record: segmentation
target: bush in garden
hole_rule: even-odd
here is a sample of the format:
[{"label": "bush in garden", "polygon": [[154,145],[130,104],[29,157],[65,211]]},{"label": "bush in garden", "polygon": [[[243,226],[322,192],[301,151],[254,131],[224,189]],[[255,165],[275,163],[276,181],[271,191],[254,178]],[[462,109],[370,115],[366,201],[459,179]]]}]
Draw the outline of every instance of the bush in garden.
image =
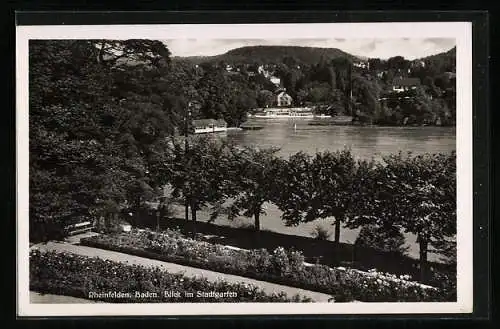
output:
[{"label": "bush in garden", "polygon": [[290,269],[291,271],[296,272],[302,271],[304,267],[304,263],[305,259],[301,251],[292,250],[288,252],[288,256]]},{"label": "bush in garden", "polygon": [[265,249],[257,249],[255,250],[251,250],[246,253],[246,260],[250,268],[261,271],[266,272],[271,266],[271,256],[267,250]]},{"label": "bush in garden", "polygon": [[291,268],[287,252],[283,247],[277,247],[273,252],[271,256],[271,260],[272,272],[277,274],[280,275],[286,276],[291,272]]},{"label": "bush in garden", "polygon": [[356,247],[370,248],[385,252],[391,252],[400,254],[404,254],[409,249],[405,245],[405,236],[395,227],[384,227],[372,224],[368,224],[363,226],[355,242]]},{"label": "bush in garden", "polygon": [[[402,276],[398,277],[394,275],[372,271],[368,273],[342,268],[333,268],[323,265],[306,266],[301,251],[287,250],[281,247],[277,248],[270,254],[266,249],[254,250],[233,250],[220,245],[182,238],[175,238],[166,234],[155,233],[150,236],[156,239],[152,242],[148,238],[148,232],[133,232],[110,236],[101,236],[83,239],[81,243],[86,244],[90,241],[101,241],[99,247],[110,248],[121,238],[135,240],[134,249],[146,249],[155,243],[155,251],[163,260],[176,262],[183,257],[183,262],[221,272],[246,276],[254,278],[322,292],[333,295],[336,301],[449,301],[452,297],[452,287],[445,291],[422,287],[417,283],[407,281],[410,277]],[[174,254],[170,252],[180,244],[184,246]]]},{"label": "bush in garden", "polygon": [[[154,298],[137,299],[132,297],[111,299],[106,299],[107,302],[125,303],[130,302],[235,302],[312,302],[310,298],[302,296],[288,296],[283,292],[269,295],[257,287],[243,283],[229,283],[222,280],[211,282],[204,278],[186,277],[178,273],[174,274],[166,272],[160,269],[119,263],[97,258],[93,258],[66,253],[44,252],[33,250],[30,254],[30,289],[39,292],[73,296],[83,298],[89,298],[89,292],[106,292],[110,291],[125,292],[146,291],[158,293],[158,297]],[[221,292],[228,291],[237,292],[237,298],[216,299],[207,297],[200,297],[190,298],[184,297],[184,292],[195,292],[198,291],[217,291]],[[182,298],[163,298],[164,290],[180,291]]]},{"label": "bush in garden", "polygon": [[331,232],[326,228],[320,225],[318,225],[312,230],[311,234],[313,238],[320,240],[327,240],[330,238],[331,234]]}]

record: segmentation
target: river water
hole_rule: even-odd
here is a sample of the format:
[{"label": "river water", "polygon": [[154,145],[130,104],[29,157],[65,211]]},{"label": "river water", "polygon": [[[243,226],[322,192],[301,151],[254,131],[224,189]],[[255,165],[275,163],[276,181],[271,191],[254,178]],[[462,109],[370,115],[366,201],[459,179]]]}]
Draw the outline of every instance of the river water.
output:
[{"label": "river water", "polygon": [[[227,135],[220,136],[240,145],[264,147],[280,147],[279,155],[285,157],[300,151],[312,154],[318,151],[334,151],[349,147],[356,158],[380,160],[382,156],[399,152],[411,152],[415,154],[441,152],[447,153],[456,150],[456,129],[449,127],[378,127],[348,126],[313,126],[308,124],[311,120],[303,119],[253,119],[249,122],[264,127],[260,130],[227,131]],[[266,214],[261,217],[261,229],[288,234],[306,236],[310,236],[314,228],[319,225],[330,230],[333,240],[333,218],[322,219],[307,223],[303,223],[296,227],[286,227],[280,219],[281,211],[271,204],[266,204]],[[215,223],[239,227],[245,226],[254,222],[252,218],[240,217],[231,222],[225,217],[216,218]],[[416,237],[410,234],[405,234],[409,249],[408,253],[410,257],[418,258],[418,247],[416,243]],[[359,231],[342,228],[340,240],[346,243],[354,243]],[[199,216],[200,220],[205,221],[209,218],[207,211],[200,211]],[[182,207],[176,207],[176,215],[180,217],[184,216]],[[435,260],[434,256],[430,253],[429,260]]]},{"label": "river water", "polygon": [[455,127],[412,127],[336,126],[313,126],[308,124],[312,120],[302,119],[254,119],[249,122],[264,127],[260,130],[229,131],[227,138],[240,145],[250,145],[262,147],[281,147],[280,155],[286,157],[298,151],[302,151],[313,154],[318,151],[334,151],[349,147],[355,157],[380,160],[381,156],[401,151],[405,152],[409,151],[416,153],[450,152],[456,148]]}]

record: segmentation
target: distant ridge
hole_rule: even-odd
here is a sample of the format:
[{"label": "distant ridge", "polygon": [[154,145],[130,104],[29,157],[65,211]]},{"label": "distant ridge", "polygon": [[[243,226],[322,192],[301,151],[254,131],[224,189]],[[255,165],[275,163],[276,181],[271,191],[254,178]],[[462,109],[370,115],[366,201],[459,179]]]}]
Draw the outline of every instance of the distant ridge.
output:
[{"label": "distant ridge", "polygon": [[437,54],[424,57],[420,58],[419,60],[432,60],[442,58],[449,58],[456,57],[456,46],[447,51],[443,52]]},{"label": "distant ridge", "polygon": [[216,62],[223,61],[229,63],[247,63],[256,62],[266,64],[282,62],[285,57],[291,57],[296,59],[298,63],[307,64],[316,64],[323,60],[330,60],[336,58],[347,58],[351,60],[359,60],[360,58],[336,48],[303,47],[301,46],[247,46],[233,49],[221,55],[207,56],[173,57],[173,60],[182,61],[188,61],[195,64],[199,64],[205,62]]}]

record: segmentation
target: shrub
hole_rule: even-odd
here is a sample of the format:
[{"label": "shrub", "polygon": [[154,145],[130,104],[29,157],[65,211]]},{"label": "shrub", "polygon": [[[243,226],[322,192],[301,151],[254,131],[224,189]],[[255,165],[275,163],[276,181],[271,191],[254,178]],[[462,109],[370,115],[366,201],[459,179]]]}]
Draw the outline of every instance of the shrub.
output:
[{"label": "shrub", "polygon": [[[66,253],[44,252],[33,250],[30,254],[30,289],[39,292],[66,295],[82,298],[89,298],[89,292],[123,292],[123,296],[102,296],[96,299],[117,303],[142,302],[265,302],[312,302],[310,298],[302,296],[287,296],[284,292],[268,294],[257,287],[244,283],[229,283],[223,280],[211,282],[204,278],[192,277],[187,277],[180,273],[174,274],[166,272],[156,267],[152,268],[109,261]],[[201,296],[187,297],[184,292],[235,292],[237,297],[218,298]],[[169,298],[164,295],[164,291],[176,291],[181,293],[179,298]],[[139,298],[135,295],[136,291],[153,293],[150,298]]]},{"label": "shrub", "polygon": [[406,253],[408,249],[405,245],[405,238],[398,228],[394,227],[384,227],[371,224],[363,226],[355,242],[355,247],[372,248],[381,251],[402,254]]},{"label": "shrub", "polygon": [[330,238],[331,234],[331,232],[326,228],[320,225],[317,225],[313,230],[311,233],[312,237],[319,240],[327,240]]},{"label": "shrub", "polygon": [[286,251],[283,247],[277,247],[273,252],[271,256],[271,266],[272,273],[274,273],[280,275],[287,276],[291,271],[290,263],[289,262],[288,255]]},{"label": "shrub", "polygon": [[[277,248],[271,253],[264,249],[256,250],[235,250],[219,245],[182,238],[175,238],[167,234],[153,233],[154,241],[148,240],[146,232],[131,232],[113,236],[99,236],[83,239],[81,243],[96,247],[113,249],[123,235],[128,239],[135,239],[137,244],[129,250],[123,247],[120,251],[135,253],[142,248],[147,250],[148,246],[155,244],[155,249],[148,249],[153,253],[140,256],[205,268],[216,271],[250,277],[257,279],[331,294],[336,301],[349,301],[353,300],[366,301],[400,302],[407,301],[446,301],[453,295],[447,291],[453,291],[451,287],[446,291],[422,286],[418,283],[407,281],[409,277],[404,276],[398,277],[394,275],[372,271],[368,273],[350,269],[340,268],[331,268],[324,265],[305,266],[301,252],[292,250],[288,251],[281,247]],[[180,244],[181,246],[174,255],[171,250]]]},{"label": "shrub", "polygon": [[260,269],[260,271],[267,272],[271,265],[271,256],[267,250],[265,249],[257,249],[255,250],[251,250],[246,253],[246,260],[248,264],[249,268],[256,269]]}]

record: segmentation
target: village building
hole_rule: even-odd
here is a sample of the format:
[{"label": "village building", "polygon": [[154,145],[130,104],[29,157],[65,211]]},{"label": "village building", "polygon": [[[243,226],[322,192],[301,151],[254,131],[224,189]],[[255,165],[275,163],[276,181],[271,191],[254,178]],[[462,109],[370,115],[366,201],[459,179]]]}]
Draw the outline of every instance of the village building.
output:
[{"label": "village building", "polygon": [[354,66],[359,68],[368,69],[369,69],[369,63],[367,62],[354,62],[353,65]]},{"label": "village building", "polygon": [[277,87],[279,87],[281,84],[281,79],[275,76],[271,76],[269,80]]},{"label": "village building", "polygon": [[227,131],[227,123],[225,120],[221,119],[217,120],[213,119],[200,119],[198,120],[193,120],[194,132],[196,134],[205,133],[209,133],[222,132]]},{"label": "village building", "polygon": [[276,99],[276,103],[278,107],[282,107],[291,106],[293,101],[292,97],[289,94],[288,95],[284,89],[281,89],[277,94]]},{"label": "village building", "polygon": [[417,78],[408,78],[398,77],[393,80],[392,85],[392,91],[395,92],[401,92],[418,89],[416,88],[420,85],[420,80]]},{"label": "village building", "polygon": [[426,66],[425,62],[422,60],[416,60],[411,63],[411,65],[412,67],[423,68]]},{"label": "village building", "polygon": [[272,76],[271,70],[270,69],[269,71],[270,67],[262,65],[261,64],[258,68],[258,73],[264,75],[264,77],[269,78]]}]

